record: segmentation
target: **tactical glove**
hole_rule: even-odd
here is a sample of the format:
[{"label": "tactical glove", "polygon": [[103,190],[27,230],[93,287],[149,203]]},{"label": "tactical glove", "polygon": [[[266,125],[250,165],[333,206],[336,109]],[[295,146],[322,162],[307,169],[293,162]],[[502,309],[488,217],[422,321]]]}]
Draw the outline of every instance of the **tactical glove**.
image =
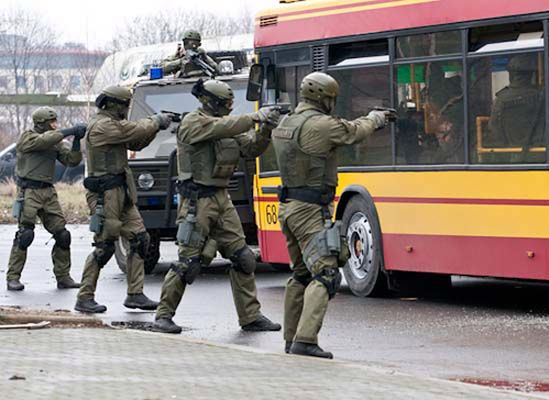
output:
[{"label": "tactical glove", "polygon": [[152,116],[152,120],[153,119],[158,123],[159,127],[161,130],[166,129],[169,127],[173,119],[173,115],[166,113],[160,113]]},{"label": "tactical glove", "polygon": [[391,109],[387,109],[383,110],[374,110],[370,112],[367,116],[367,118],[374,122],[376,130],[384,128],[388,123],[390,121],[394,121],[396,118],[396,112]]},{"label": "tactical glove", "polygon": [[262,107],[256,112],[251,114],[251,117],[254,122],[267,124],[273,126],[277,126],[279,122],[280,116],[280,107]]},{"label": "tactical glove", "polygon": [[84,137],[87,129],[87,125],[83,124],[77,124],[73,126],[73,127],[61,129],[60,131],[63,135],[63,137],[73,136],[76,138],[80,139]]}]

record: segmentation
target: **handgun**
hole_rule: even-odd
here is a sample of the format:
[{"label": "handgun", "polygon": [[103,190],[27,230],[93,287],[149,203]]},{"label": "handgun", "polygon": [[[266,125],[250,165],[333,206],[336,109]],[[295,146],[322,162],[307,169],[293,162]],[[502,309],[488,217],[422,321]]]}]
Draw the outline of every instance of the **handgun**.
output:
[{"label": "handgun", "polygon": [[395,109],[387,107],[376,106],[375,108],[374,106],[374,110],[379,111],[385,112],[389,112],[389,114],[387,116],[387,120],[390,122],[395,122],[398,118],[398,113]]},{"label": "handgun", "polygon": [[275,104],[265,104],[261,106],[264,107],[272,107],[278,110],[280,114],[285,115],[283,114],[287,114],[291,112],[291,107],[290,103],[277,103]]}]

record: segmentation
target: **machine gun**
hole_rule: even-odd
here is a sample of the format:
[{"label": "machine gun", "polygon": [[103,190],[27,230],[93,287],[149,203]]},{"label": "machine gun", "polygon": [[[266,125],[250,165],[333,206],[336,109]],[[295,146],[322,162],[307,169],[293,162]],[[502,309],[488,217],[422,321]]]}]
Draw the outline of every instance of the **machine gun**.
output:
[{"label": "machine gun", "polygon": [[186,50],[188,56],[190,60],[193,64],[204,72],[209,78],[214,79],[217,72],[216,69],[207,63],[201,58],[201,54],[191,49]]}]

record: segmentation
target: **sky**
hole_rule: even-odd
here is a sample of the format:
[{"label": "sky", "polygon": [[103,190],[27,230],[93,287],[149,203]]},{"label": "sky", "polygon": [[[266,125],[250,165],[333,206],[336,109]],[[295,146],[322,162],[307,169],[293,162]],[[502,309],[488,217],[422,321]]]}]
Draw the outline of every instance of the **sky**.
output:
[{"label": "sky", "polygon": [[254,12],[277,4],[279,0],[240,0],[236,1],[226,0],[97,0],[86,1],[67,0],[1,0],[0,11],[7,8],[22,8],[32,10],[43,16],[60,33],[60,42],[82,42],[91,49],[104,47],[112,38],[117,28],[135,17],[145,15],[162,8],[167,9],[191,7],[197,11],[207,11],[223,15],[237,14],[241,10],[246,7]]}]

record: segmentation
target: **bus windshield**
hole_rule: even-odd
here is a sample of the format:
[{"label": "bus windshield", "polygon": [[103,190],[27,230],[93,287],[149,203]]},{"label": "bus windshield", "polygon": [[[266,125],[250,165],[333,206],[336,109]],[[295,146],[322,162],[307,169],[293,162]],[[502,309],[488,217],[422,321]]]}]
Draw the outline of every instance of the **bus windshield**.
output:
[{"label": "bus windshield", "polygon": [[[133,121],[141,119],[162,111],[170,111],[178,113],[187,113],[197,109],[200,105],[199,101],[190,93],[193,85],[189,84],[182,84],[163,86],[145,86],[136,88],[132,102],[132,106],[129,119]],[[132,155],[132,159],[150,159],[162,157],[169,157],[176,145],[175,123],[169,129],[160,131],[151,144],[141,151]],[[246,100],[246,96],[247,80],[228,82],[235,94],[234,106],[232,114],[238,115],[254,111],[254,103]]]}]

